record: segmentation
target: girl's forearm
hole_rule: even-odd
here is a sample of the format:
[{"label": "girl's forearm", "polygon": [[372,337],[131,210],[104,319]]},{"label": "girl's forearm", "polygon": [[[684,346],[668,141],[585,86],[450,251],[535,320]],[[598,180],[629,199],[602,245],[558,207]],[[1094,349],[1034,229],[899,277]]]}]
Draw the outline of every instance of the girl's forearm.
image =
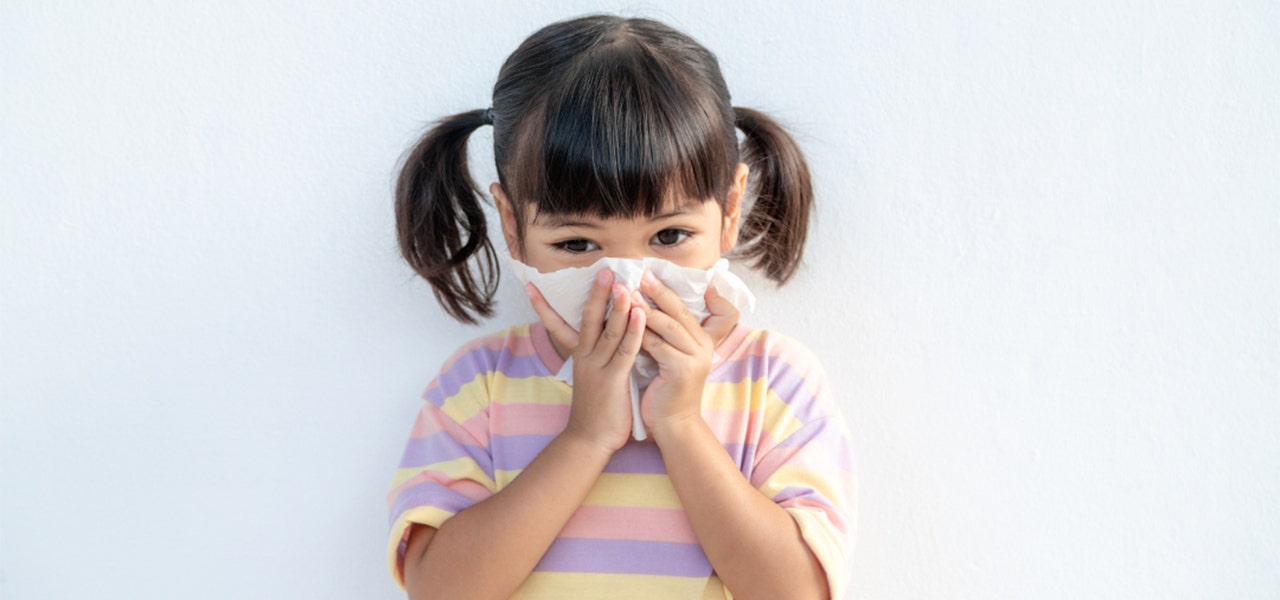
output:
[{"label": "girl's forearm", "polygon": [[828,598],[829,594],[824,571],[802,538],[798,526],[788,513],[753,487],[742,474],[702,418],[690,418],[679,422],[664,424],[651,430],[659,446],[671,481],[704,551],[719,577],[736,598]]},{"label": "girl's forearm", "polygon": [[570,517],[581,504],[611,457],[597,446],[564,432],[551,441],[510,484],[492,496],[459,512],[442,524],[418,556],[405,556],[405,582],[410,598],[508,598],[532,571]]}]

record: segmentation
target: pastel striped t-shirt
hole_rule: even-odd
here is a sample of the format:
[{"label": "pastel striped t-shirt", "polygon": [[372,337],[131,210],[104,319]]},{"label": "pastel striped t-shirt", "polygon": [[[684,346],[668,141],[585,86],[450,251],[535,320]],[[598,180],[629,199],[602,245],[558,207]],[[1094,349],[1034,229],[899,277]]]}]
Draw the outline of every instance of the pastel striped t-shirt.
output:
[{"label": "pastel striped t-shirt", "polygon": [[[403,587],[401,567],[407,530],[411,522],[438,527],[449,517],[506,487],[567,424],[573,389],[554,377],[563,364],[541,323],[533,323],[474,340],[456,352],[428,386],[388,497],[391,527],[388,556],[393,575]],[[739,326],[718,348],[701,403],[704,418],[752,486],[784,508],[796,520],[804,539],[825,570],[833,597],[840,598],[847,584],[856,504],[849,431],[830,393],[823,370],[811,354],[796,341],[776,333]],[[632,440],[614,455],[596,484],[513,598],[730,598],[702,550],[668,478],[656,444]]]}]

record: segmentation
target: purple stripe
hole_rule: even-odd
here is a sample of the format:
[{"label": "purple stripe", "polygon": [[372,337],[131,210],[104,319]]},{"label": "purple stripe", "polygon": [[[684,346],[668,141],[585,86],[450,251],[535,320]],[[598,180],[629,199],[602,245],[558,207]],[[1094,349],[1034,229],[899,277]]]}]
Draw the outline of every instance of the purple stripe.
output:
[{"label": "purple stripe", "polygon": [[[555,435],[527,435],[491,436],[491,442],[494,465],[497,470],[522,470],[546,447]],[[604,472],[619,473],[666,474],[665,466],[656,444],[631,440],[613,455]]]},{"label": "purple stripe", "polygon": [[792,500],[801,499],[820,504],[834,510],[834,504],[812,488],[797,486],[789,486],[779,491],[772,499],[775,503],[780,504]]},{"label": "purple stripe", "polygon": [[438,432],[425,438],[409,438],[399,468],[418,467],[469,456],[486,474],[489,478],[493,479],[493,462],[483,448],[458,442],[445,432]]},{"label": "purple stripe", "polygon": [[852,446],[850,442],[842,433],[838,417],[827,417],[810,422],[780,442],[776,447],[799,448],[814,444],[820,448],[819,453],[836,456],[836,466],[845,471],[852,472],[853,468],[852,459]]},{"label": "purple stripe", "polygon": [[551,546],[536,567],[535,571],[549,572],[606,573],[697,577],[706,577],[712,573],[712,568],[699,545],[663,542],[569,538],[559,538]]},{"label": "purple stripe", "polygon": [[[491,436],[493,467],[498,470],[523,470],[550,442],[555,435],[531,435]],[[631,440],[612,456],[604,471],[608,473],[650,474],[666,474],[665,464],[658,446],[651,442],[639,442]],[[749,479],[754,460],[755,444],[724,444],[725,450],[740,467]],[[453,449],[454,457],[463,456],[461,449]],[[472,447],[466,447],[469,453]]]},{"label": "purple stripe", "polygon": [[666,469],[661,454],[656,444],[649,442],[640,442],[631,440],[613,455],[604,471],[610,473],[653,474],[666,474]]},{"label": "purple stripe", "polygon": [[455,514],[465,508],[471,506],[474,502],[470,499],[434,481],[426,481],[401,491],[396,496],[390,511],[390,525],[394,526],[405,511],[421,506],[431,506],[445,510]]},{"label": "purple stripe", "polygon": [[841,469],[849,473],[854,471],[853,447],[851,441],[847,437],[840,435],[838,443],[837,458],[837,466]]},{"label": "purple stripe", "polygon": [[509,340],[498,357],[496,370],[509,377],[527,377],[533,375],[552,375],[556,374],[547,369],[546,365],[536,351],[526,355],[518,355],[513,353],[511,347],[515,343]]},{"label": "purple stripe", "polygon": [[772,357],[751,355],[747,358],[724,362],[708,376],[708,382],[719,383],[740,383],[746,381],[754,382],[763,379],[770,390],[795,411],[794,416],[804,423],[826,415],[816,397],[816,381],[810,381],[805,378],[802,371],[778,357]]},{"label": "purple stripe", "polygon": [[809,422],[778,443],[777,447],[788,447],[793,448],[806,446],[826,433],[832,426],[829,419],[821,419]]},{"label": "purple stripe", "polygon": [[739,467],[739,469],[748,480],[754,468],[756,445],[753,443],[742,444],[734,443],[722,444],[726,451]]},{"label": "purple stripe", "polygon": [[836,465],[841,469],[849,472],[853,471],[851,442],[842,434],[841,424],[836,420],[840,417],[827,417],[809,423],[778,444],[778,447],[803,447],[813,444],[819,448],[818,453],[836,456]]},{"label": "purple stripe", "polygon": [[717,366],[709,373],[707,379],[709,383],[737,383],[743,381],[753,381],[763,377],[765,366],[765,358],[757,355],[750,355],[746,358],[726,361]]},{"label": "purple stripe", "polygon": [[[854,473],[854,450],[842,431],[840,417],[826,417],[806,423],[773,448],[806,448],[799,452],[836,456],[836,467],[847,473]],[[764,457],[760,457],[757,462],[764,461]],[[774,473],[768,473],[767,477],[772,477]]]},{"label": "purple stripe", "polygon": [[555,435],[534,435],[511,435],[507,436],[491,435],[490,442],[493,456],[494,466],[497,470],[523,470],[553,439]]},{"label": "purple stripe", "polygon": [[494,351],[482,347],[471,350],[457,359],[450,369],[439,376],[437,386],[424,395],[424,398],[437,406],[442,406],[446,399],[455,395],[461,387],[475,380],[478,375],[498,372],[509,378],[518,378],[551,375],[537,354],[518,356],[504,352],[494,360]]}]

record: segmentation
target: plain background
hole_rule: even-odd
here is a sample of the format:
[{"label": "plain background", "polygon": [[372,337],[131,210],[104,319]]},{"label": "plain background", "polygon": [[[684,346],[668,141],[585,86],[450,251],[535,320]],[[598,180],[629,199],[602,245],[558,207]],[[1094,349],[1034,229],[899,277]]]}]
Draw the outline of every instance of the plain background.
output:
[{"label": "plain background", "polygon": [[[860,508],[851,598],[1276,598],[1280,589],[1280,10],[1274,2],[1012,1],[712,2],[379,2],[61,3],[6,0],[0,10],[0,592],[5,600],[60,598],[397,598],[384,561],[386,492],[423,389],[446,356],[468,338],[532,316],[518,290],[504,285],[499,318],[477,329],[452,323],[396,254],[390,193],[399,158],[432,119],[486,106],[500,63],[528,34],[551,21],[600,10],[658,18],[690,33],[718,54],[736,104],[764,109],[791,127],[810,157],[820,203],[804,268],[792,284],[776,290],[754,276],[761,307],[749,323],[781,330],[809,345],[827,366],[856,439]],[[488,129],[472,137],[474,174],[484,188],[494,177]]]}]

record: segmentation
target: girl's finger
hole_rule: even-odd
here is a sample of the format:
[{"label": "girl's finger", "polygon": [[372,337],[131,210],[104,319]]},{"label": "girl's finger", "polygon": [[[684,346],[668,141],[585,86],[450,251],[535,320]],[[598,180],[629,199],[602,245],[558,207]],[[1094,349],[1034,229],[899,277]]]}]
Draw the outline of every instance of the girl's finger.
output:
[{"label": "girl's finger", "polygon": [[525,290],[537,315],[552,338],[558,342],[560,346],[570,352],[578,345],[579,335],[549,304],[533,283],[525,284]]},{"label": "girl's finger", "polygon": [[633,302],[645,312],[646,318],[646,326],[649,331],[663,339],[672,347],[686,354],[694,354],[699,351],[699,346],[696,340],[688,330],[671,316],[651,307],[642,299],[633,298]]},{"label": "girl's finger", "polygon": [[[641,347],[653,357],[658,363],[660,367],[673,361],[687,360],[687,355],[675,348],[650,328],[645,329],[641,343]],[[655,312],[646,313],[646,319],[650,318]]]},{"label": "girl's finger", "polygon": [[627,312],[626,332],[618,347],[615,351],[613,360],[623,361],[628,365],[633,364],[643,342],[646,324],[646,314],[637,306],[631,306]]},{"label": "girl's finger", "polygon": [[719,295],[714,286],[709,285],[704,295],[707,307],[710,314],[702,323],[703,328],[712,338],[714,345],[718,346],[733,330],[740,318],[740,314],[736,307],[727,299]]},{"label": "girl's finger", "polygon": [[604,314],[608,303],[610,290],[614,277],[612,272],[605,268],[597,274],[584,305],[582,323],[579,334],[579,346],[589,349],[594,347],[603,327]]},{"label": "girl's finger", "polygon": [[626,331],[631,305],[627,291],[622,285],[615,283],[612,287],[611,295],[613,304],[612,311],[594,347],[590,347],[592,354],[597,353],[606,361],[611,360],[611,356],[617,349]]},{"label": "girl's finger", "polygon": [[[662,312],[676,320],[682,327],[691,332],[700,329],[701,325],[688,309],[678,295],[655,277],[651,271],[645,270],[642,279],[641,288],[655,303]],[[653,319],[650,318],[650,328],[653,329]],[[652,313],[648,316],[653,317]]]}]

